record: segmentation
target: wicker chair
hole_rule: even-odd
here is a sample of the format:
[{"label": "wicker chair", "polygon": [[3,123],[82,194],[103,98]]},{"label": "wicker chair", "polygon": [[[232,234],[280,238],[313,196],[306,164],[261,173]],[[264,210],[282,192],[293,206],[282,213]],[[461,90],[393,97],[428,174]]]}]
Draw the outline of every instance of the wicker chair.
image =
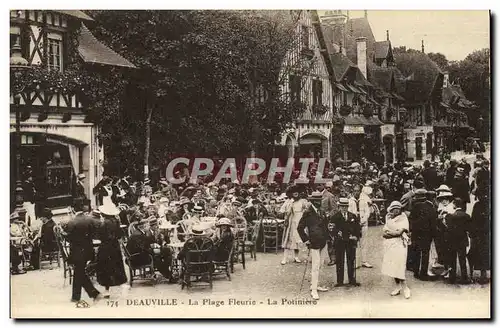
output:
[{"label": "wicker chair", "polygon": [[137,280],[151,280],[156,282],[157,278],[154,267],[153,256],[149,255],[149,259],[147,263],[142,265],[134,265],[134,259],[144,254],[130,254],[125,244],[121,242],[125,257],[125,262],[129,268],[130,281],[129,282],[130,286],[132,287],[134,279]]},{"label": "wicker chair", "polygon": [[193,280],[191,278],[196,278],[195,282],[207,282],[212,289],[213,287],[212,277],[213,273],[213,242],[210,238],[198,236],[194,236],[185,242],[182,252],[185,256],[182,260],[181,288],[187,287],[189,289],[192,285]]},{"label": "wicker chair", "polygon": [[278,253],[279,243],[279,224],[275,217],[269,217],[262,221],[263,233],[263,247],[264,253],[269,249],[275,250],[276,254]]}]

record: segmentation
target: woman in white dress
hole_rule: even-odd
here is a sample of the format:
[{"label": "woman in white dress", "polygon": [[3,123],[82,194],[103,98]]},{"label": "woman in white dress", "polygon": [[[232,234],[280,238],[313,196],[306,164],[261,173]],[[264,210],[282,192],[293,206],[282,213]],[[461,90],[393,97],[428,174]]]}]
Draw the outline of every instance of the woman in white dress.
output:
[{"label": "woman in white dress", "polygon": [[292,197],[286,201],[281,208],[280,212],[285,214],[285,220],[287,224],[287,227],[283,235],[282,244],[284,251],[284,256],[281,264],[285,265],[292,256],[294,256],[294,262],[301,263],[301,261],[298,256],[299,254],[299,246],[302,242],[297,229],[304,212],[307,200],[300,198],[299,189],[295,186],[288,190]]},{"label": "woman in white dress", "polygon": [[381,273],[395,279],[397,285],[396,289],[391,292],[391,296],[396,296],[400,294],[402,290],[406,299],[410,298],[411,294],[409,287],[407,286],[405,274],[408,250],[408,245],[409,239],[407,234],[409,230],[409,222],[407,216],[402,210],[402,204],[397,201],[393,201],[388,208],[388,213],[386,217],[386,223],[383,229],[384,245],[384,254]]}]

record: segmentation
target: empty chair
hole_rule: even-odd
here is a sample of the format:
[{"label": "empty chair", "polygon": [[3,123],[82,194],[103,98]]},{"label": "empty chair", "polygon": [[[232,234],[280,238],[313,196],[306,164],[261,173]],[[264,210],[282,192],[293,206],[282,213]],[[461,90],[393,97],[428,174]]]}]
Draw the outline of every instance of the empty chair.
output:
[{"label": "empty chair", "polygon": [[275,250],[277,255],[279,247],[279,224],[277,220],[273,217],[268,217],[262,221],[263,237],[263,246],[264,254],[268,249]]}]

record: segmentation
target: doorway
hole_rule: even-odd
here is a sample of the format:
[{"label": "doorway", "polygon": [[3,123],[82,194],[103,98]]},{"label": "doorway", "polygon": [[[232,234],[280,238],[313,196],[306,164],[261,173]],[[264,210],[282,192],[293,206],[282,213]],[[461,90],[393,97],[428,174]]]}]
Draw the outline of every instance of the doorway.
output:
[{"label": "doorway", "polygon": [[415,141],[416,147],[416,160],[422,160],[423,158],[422,148],[423,138],[421,137],[416,137]]}]

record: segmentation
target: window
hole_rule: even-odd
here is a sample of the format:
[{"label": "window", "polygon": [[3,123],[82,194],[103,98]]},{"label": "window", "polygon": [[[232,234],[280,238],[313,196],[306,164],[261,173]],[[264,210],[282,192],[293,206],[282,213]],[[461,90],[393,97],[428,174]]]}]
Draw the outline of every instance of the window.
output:
[{"label": "window", "polygon": [[302,26],[302,40],[303,48],[307,49],[311,48],[309,46],[309,29],[307,26],[303,25]]},{"label": "window", "polygon": [[20,34],[20,28],[16,26],[11,26],[10,29],[10,47],[11,51],[13,47],[16,43],[17,42],[20,46],[21,41]]},{"label": "window", "polygon": [[417,126],[419,126],[423,125],[423,117],[422,108],[420,105],[417,109]]},{"label": "window", "polygon": [[313,91],[313,106],[320,105],[322,105],[322,98],[323,90],[322,81],[320,80],[314,80],[312,81]]},{"label": "window", "polygon": [[48,33],[48,53],[47,51],[48,58],[48,70],[57,70],[62,71],[62,35],[54,33]]},{"label": "window", "polygon": [[291,101],[294,102],[300,102],[301,100],[301,77],[297,75],[290,75],[289,80],[290,91]]}]

